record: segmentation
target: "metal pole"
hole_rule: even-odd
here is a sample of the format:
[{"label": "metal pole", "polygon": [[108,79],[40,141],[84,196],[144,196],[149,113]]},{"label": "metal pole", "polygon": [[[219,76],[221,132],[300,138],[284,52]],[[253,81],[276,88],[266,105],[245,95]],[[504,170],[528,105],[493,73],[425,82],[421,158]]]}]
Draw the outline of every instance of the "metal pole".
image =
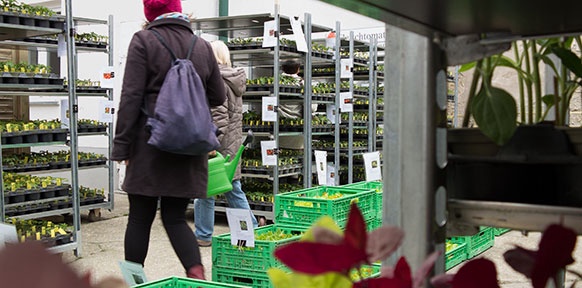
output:
[{"label": "metal pole", "polygon": [[[353,116],[353,111],[348,113],[349,117],[348,128],[348,148],[349,146],[348,153],[348,183],[353,183],[353,155],[354,157],[353,148],[353,133],[354,129]],[[354,32],[350,30],[349,52],[350,58],[353,64],[354,58]],[[349,80],[349,91],[353,98],[354,96],[354,78],[352,73],[352,77]]]},{"label": "metal pole", "polygon": [[[279,45],[280,31],[279,3],[276,0],[275,7],[275,26],[277,30],[276,36],[277,43],[274,48],[274,66],[273,70],[274,76],[274,97],[276,97],[276,101],[277,105],[280,105],[279,92],[279,59],[280,49]],[[273,188],[274,194],[278,194],[279,184],[279,175],[278,162],[279,158],[277,155],[277,163],[274,167],[273,180]],[[275,146],[278,150],[279,146],[279,113],[277,113],[276,120],[274,124],[274,129],[273,134],[275,142]]]},{"label": "metal pole", "polygon": [[[439,51],[431,39],[391,26],[387,31],[386,50],[399,57],[385,57],[386,93],[386,103],[384,107],[385,127],[384,152],[385,162],[384,177],[383,223],[402,227],[405,231],[406,238],[399,252],[407,257],[413,271],[419,268],[424,259],[434,248],[434,217],[435,213],[434,196],[436,191],[435,178],[436,123],[435,118],[435,78]],[[399,255],[395,255],[388,261],[393,264]]]},{"label": "metal pole", "polygon": [[368,64],[369,72],[369,99],[368,114],[369,112],[368,121],[368,152],[372,152],[376,150],[376,133],[375,135],[376,127],[375,121],[376,115],[375,113],[376,109],[376,99],[375,95],[376,87],[377,83],[376,78],[377,77],[375,53],[376,38],[371,38],[369,46],[369,60]]},{"label": "metal pole", "polygon": [[[112,149],[113,143],[113,122],[109,124],[108,137],[109,144],[108,147],[108,164],[109,186],[109,195],[108,199],[109,203],[109,209],[112,210],[114,209],[114,171],[113,169],[114,165],[114,161],[111,160]],[[114,30],[113,24],[114,19],[113,15],[109,15],[108,20],[109,45],[108,46],[108,65],[112,67],[114,66],[114,57],[113,53],[114,49]],[[108,100],[113,101],[113,89],[108,89]]]},{"label": "metal pole", "polygon": [[312,49],[311,41],[312,37],[311,16],[308,12],[304,14],[305,24],[305,34],[307,45],[307,52],[305,56],[304,75],[304,95],[305,99],[304,104],[304,150],[304,158],[303,162],[304,170],[304,175],[303,179],[305,188],[310,188],[312,184],[312,127],[311,123],[312,115],[311,107],[312,101],[312,57],[311,59]]},{"label": "metal pole", "polygon": [[336,25],[335,60],[335,72],[336,88],[335,111],[335,137],[334,162],[335,172],[334,183],[336,186],[339,185],[340,165],[340,143],[341,139],[340,134],[340,103],[341,81],[340,76],[341,62],[340,47],[341,43],[340,32],[340,22],[337,20]]},{"label": "metal pole", "polygon": [[77,247],[75,251],[76,256],[81,256],[81,251],[80,214],[79,183],[78,185],[78,149],[77,120],[78,106],[76,92],[77,66],[75,48],[75,31],[72,8],[72,0],[66,0],[66,10],[65,37],[67,45],[68,78],[69,106],[69,125],[71,160],[71,176],[73,212],[74,238],[77,243]]}]

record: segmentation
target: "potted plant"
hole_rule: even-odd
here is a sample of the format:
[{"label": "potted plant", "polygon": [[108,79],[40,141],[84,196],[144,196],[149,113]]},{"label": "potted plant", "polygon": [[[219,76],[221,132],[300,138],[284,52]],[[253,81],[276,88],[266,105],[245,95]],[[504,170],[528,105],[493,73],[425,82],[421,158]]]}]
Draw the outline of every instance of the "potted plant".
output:
[{"label": "potted plant", "polygon": [[[569,50],[573,42],[581,43],[579,36],[575,38],[522,41],[523,49],[514,43],[513,48],[515,59],[500,55],[488,57],[471,64],[475,69],[463,124],[467,126],[471,115],[480,129],[450,129],[448,137],[450,155],[447,170],[447,185],[451,198],[486,201],[512,202],[545,205],[573,206],[578,207],[582,204],[582,183],[575,175],[582,171],[582,157],[572,140],[579,141],[572,136],[577,129],[562,127],[566,122],[566,109],[582,75],[582,64],[579,57]],[[496,67],[509,67],[517,73],[519,92],[519,106],[511,94],[502,88],[494,86],[492,79]],[[554,85],[556,93],[542,96],[539,66],[546,63],[555,72]],[[552,108],[556,113],[556,120],[552,123],[541,123]],[[563,69],[557,69],[557,63],[552,60],[551,54],[557,55],[563,65]],[[518,106],[521,112],[518,119]]]}]

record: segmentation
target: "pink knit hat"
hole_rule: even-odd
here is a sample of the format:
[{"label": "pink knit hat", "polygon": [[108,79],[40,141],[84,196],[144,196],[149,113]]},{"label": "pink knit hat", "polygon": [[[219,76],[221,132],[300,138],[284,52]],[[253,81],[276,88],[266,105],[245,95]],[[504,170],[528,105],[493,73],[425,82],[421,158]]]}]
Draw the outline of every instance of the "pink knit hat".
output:
[{"label": "pink knit hat", "polygon": [[177,12],[181,13],[182,11],[181,0],[143,0],[144,8],[144,12],[146,19],[150,22],[154,21],[156,17],[166,13]]}]

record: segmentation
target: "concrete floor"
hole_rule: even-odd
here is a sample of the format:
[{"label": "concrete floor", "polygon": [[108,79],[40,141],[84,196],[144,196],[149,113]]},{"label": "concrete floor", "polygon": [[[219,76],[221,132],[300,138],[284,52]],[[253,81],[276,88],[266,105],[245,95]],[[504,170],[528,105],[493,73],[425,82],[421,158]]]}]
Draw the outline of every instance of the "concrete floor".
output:
[{"label": "concrete floor", "polygon": [[[75,257],[70,251],[63,254],[64,261],[69,263],[80,272],[91,271],[93,279],[101,279],[107,276],[117,275],[121,277],[118,261],[123,260],[123,239],[127,220],[128,204],[126,195],[118,193],[115,196],[115,211],[102,211],[102,220],[95,222],[88,222],[86,211],[82,217],[82,234],[81,257]],[[526,236],[517,231],[511,231],[495,239],[495,246],[479,256],[485,257],[495,262],[497,267],[499,283],[504,288],[531,287],[528,280],[508,266],[503,259],[503,252],[517,245],[527,248],[536,248],[540,237],[540,233],[530,233]],[[152,229],[149,252],[144,269],[149,281],[174,276],[185,276],[185,272],[182,267],[170,244],[158,215]],[[207,279],[211,279],[212,256],[210,247],[206,248],[202,247],[201,251]],[[582,245],[578,245],[574,254],[577,263],[568,268],[582,273]],[[217,217],[215,228],[215,235],[229,232],[225,217]],[[461,266],[457,266],[448,272],[453,274]],[[572,283],[572,276],[567,274],[567,283]],[[188,219],[193,219],[192,211],[188,211]],[[579,237],[578,243],[582,243],[582,237]],[[188,222],[193,229],[193,221]]]}]

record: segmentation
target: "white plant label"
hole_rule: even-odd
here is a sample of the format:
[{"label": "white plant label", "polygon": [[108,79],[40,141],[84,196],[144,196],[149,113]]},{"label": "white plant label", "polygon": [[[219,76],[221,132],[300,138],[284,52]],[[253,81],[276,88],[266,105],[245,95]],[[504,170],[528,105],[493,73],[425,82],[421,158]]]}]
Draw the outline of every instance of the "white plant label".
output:
[{"label": "white plant label", "polygon": [[114,105],[113,101],[109,100],[101,100],[99,104],[99,121],[102,122],[109,123],[113,123]]},{"label": "white plant label", "polygon": [[363,153],[363,157],[365,169],[366,181],[371,181],[382,180],[382,174],[380,162],[380,156],[379,151],[375,151],[377,152],[373,152]]},{"label": "white plant label", "polygon": [[335,166],[332,164],[328,164],[327,167],[327,173],[328,171],[327,178],[327,186],[336,186],[336,173]]},{"label": "white plant label", "polygon": [[66,42],[64,34],[59,34],[57,37],[58,45],[57,49],[57,53],[58,57],[66,57],[67,55],[67,49]]},{"label": "white plant label", "polygon": [[6,243],[17,243],[19,242],[17,234],[16,227],[13,225],[2,223],[0,223],[0,249],[4,247]]},{"label": "white plant label", "polygon": [[231,245],[238,246],[255,247],[254,229],[251,211],[246,209],[242,209],[226,208],[226,214],[231,236]]},{"label": "white plant label", "polygon": [[352,73],[353,67],[353,60],[351,59],[342,59],[340,60],[341,64],[340,77],[343,78],[349,78],[353,77],[353,71]]},{"label": "white plant label", "polygon": [[[326,105],[326,114],[327,118],[331,121],[331,124],[335,124],[336,116],[335,117],[336,112],[335,105],[331,104],[327,104],[329,105]],[[339,121],[341,125],[341,118],[340,117]]]},{"label": "white plant label", "polygon": [[278,164],[277,161],[276,144],[274,140],[270,141],[261,141],[261,145],[262,163],[265,166],[274,166]]},{"label": "white plant label", "polygon": [[123,276],[127,284],[131,287],[148,282],[143,268],[141,264],[136,263],[128,261],[119,261],[119,265]]},{"label": "white plant label", "polygon": [[264,23],[264,30],[262,47],[273,47],[277,45],[277,36],[276,38],[277,30],[275,20],[271,20],[273,21],[268,21]]},{"label": "white plant label", "polygon": [[102,69],[100,77],[100,84],[102,88],[114,88],[115,84],[115,77],[116,75],[115,70],[113,66],[109,66]]},{"label": "white plant label", "polygon": [[342,113],[345,112],[353,112],[353,97],[351,93],[349,92],[341,92],[340,95],[340,109]]},{"label": "white plant label", "polygon": [[277,97],[268,96],[266,97],[262,97],[262,121],[275,122],[277,121],[277,109],[276,111],[277,103]]},{"label": "white plant label", "polygon": [[70,128],[69,127],[69,119],[70,115],[69,110],[69,103],[68,99],[61,99],[60,104],[60,114],[61,128],[66,129]]},{"label": "white plant label", "polygon": [[326,185],[327,183],[327,151],[315,150],[314,152],[316,165],[318,181],[319,186],[320,185]]},{"label": "white plant label", "polygon": [[304,34],[302,28],[301,22],[293,16],[290,20],[293,32],[295,39],[297,50],[303,52],[307,52],[308,49]]}]

